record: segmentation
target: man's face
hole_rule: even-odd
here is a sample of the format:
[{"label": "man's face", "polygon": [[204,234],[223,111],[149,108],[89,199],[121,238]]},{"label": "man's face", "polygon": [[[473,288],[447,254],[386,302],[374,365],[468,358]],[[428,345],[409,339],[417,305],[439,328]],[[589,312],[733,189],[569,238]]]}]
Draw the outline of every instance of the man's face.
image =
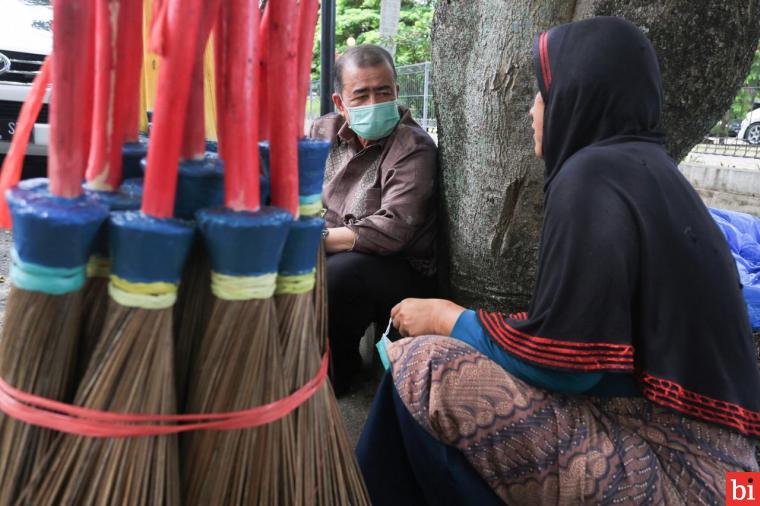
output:
[{"label": "man's face", "polygon": [[396,100],[400,88],[394,83],[393,72],[390,65],[384,63],[376,66],[361,68],[352,64],[346,65],[342,70],[343,89],[341,94],[333,94],[333,100],[336,108],[346,121],[350,121],[346,107],[356,107],[376,104]]}]

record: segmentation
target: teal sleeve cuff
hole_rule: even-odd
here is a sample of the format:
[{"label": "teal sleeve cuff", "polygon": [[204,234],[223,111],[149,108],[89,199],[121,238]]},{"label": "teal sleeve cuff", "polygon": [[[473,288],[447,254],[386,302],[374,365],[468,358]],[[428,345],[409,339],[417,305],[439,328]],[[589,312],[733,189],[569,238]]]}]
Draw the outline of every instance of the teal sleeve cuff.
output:
[{"label": "teal sleeve cuff", "polygon": [[530,364],[515,357],[501,347],[488,336],[481,325],[475,312],[471,310],[467,310],[461,314],[452,330],[452,337],[464,342],[490,358],[511,374],[532,385],[558,393],[569,394],[580,394],[586,392],[596,386],[605,374],[602,373],[563,372]]}]

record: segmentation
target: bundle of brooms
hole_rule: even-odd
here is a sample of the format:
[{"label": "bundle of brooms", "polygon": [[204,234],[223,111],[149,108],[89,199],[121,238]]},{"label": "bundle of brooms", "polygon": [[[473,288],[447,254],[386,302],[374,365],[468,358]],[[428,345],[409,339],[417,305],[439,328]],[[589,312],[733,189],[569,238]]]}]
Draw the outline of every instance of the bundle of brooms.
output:
[{"label": "bundle of brooms", "polygon": [[[268,422],[236,422],[238,427],[259,425],[256,429],[193,433],[186,438],[185,489],[180,491],[175,437],[169,435],[114,438],[80,436],[59,435],[51,446],[48,440],[26,466],[12,493],[16,498],[34,463],[36,471],[19,502],[30,504],[177,504],[182,495],[189,504],[364,504],[368,502],[329,384],[319,385],[323,341],[317,337],[313,304],[313,266],[306,285],[298,272],[297,290],[278,294],[279,318],[272,297],[275,275],[290,221],[299,209],[296,139],[304,129],[298,106],[293,32],[296,2],[272,2],[270,40],[271,82],[280,82],[290,94],[270,85],[270,107],[286,114],[272,119],[273,203],[288,210],[259,209],[258,168],[256,106],[262,104],[258,53],[250,34],[261,32],[254,2],[223,1],[223,20],[216,35],[227,42],[224,63],[223,95],[222,154],[231,166],[225,181],[225,211],[202,211],[199,216],[206,241],[212,250],[214,303],[211,320],[192,368],[188,410],[215,413],[281,403],[287,390],[317,388],[316,396],[298,409],[298,435],[293,433],[294,418],[285,411]],[[142,213],[119,212],[112,215],[110,232],[114,266],[111,274],[109,313],[93,356],[73,403],[105,412],[164,414],[176,413],[171,310],[179,274],[190,243],[191,227],[170,219],[176,212],[173,199],[181,140],[176,128],[183,109],[188,111],[187,95],[176,82],[191,71],[185,38],[180,52],[178,30],[203,32],[200,6],[169,1],[163,5],[156,46],[165,59],[151,150]],[[116,163],[103,163],[102,149],[113,155],[125,138],[122,132],[109,139],[93,130],[89,183],[118,179]],[[313,264],[322,221],[304,219],[293,226],[291,253]],[[94,129],[102,128],[97,114],[115,120],[114,97],[104,102],[96,90]],[[316,212],[315,191],[300,192],[303,215]],[[298,25],[316,17],[316,2],[301,2]],[[280,286],[292,286],[293,269],[284,261]],[[54,395],[22,387],[3,374],[10,384],[45,397],[68,401],[67,395]],[[321,145],[321,162],[312,165],[323,169],[327,145]],[[46,432],[18,422],[11,422],[29,431]],[[1,462],[19,463],[0,453]],[[102,2],[112,10],[120,1]],[[279,376],[284,361],[287,381]],[[305,53],[302,41],[298,42],[298,55]],[[289,348],[283,353],[281,337]],[[118,185],[106,184],[107,192]]]}]

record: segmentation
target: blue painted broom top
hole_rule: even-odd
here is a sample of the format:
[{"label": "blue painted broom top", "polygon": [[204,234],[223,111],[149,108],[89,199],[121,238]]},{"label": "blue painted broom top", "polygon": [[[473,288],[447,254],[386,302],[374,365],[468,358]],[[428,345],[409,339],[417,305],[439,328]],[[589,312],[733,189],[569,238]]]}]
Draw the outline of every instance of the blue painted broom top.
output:
[{"label": "blue painted broom top", "polygon": [[188,255],[194,234],[194,228],[189,221],[174,219],[161,219],[148,216],[138,211],[117,211],[111,213],[109,225],[110,250],[112,254],[111,265],[112,273],[127,281],[144,283],[159,282],[179,283],[183,267]]},{"label": "blue painted broom top", "polygon": [[[309,138],[303,138],[298,141],[299,189],[299,195],[304,196],[321,195],[326,161],[329,151],[331,143],[325,140]],[[262,174],[269,174],[270,160],[269,141],[262,141],[258,144],[263,167]]]},{"label": "blue painted broom top", "polygon": [[[116,192],[108,192],[85,189],[85,193],[93,199],[107,206],[112,211],[135,210],[139,209],[141,204],[141,200],[139,196],[121,190]],[[91,254],[105,257],[109,256],[108,220],[105,220],[100,226],[93,242]]]},{"label": "blue painted broom top", "polygon": [[148,145],[147,139],[141,140],[136,142],[124,143],[122,150],[122,158],[123,162],[122,169],[122,178],[125,179],[138,177],[142,177],[142,171],[141,160],[147,155]]},{"label": "blue painted broom top", "polygon": [[217,273],[234,276],[253,276],[276,273],[287,237],[292,218],[288,212],[274,207],[263,207],[257,212],[238,212],[223,208],[203,209],[196,214],[199,229],[203,236],[211,258],[212,268]]},{"label": "blue painted broom top", "polygon": [[174,213],[177,218],[189,220],[195,219],[195,213],[202,208],[222,206],[224,201],[223,161],[215,154],[208,153],[203,159],[180,162]]},{"label": "blue painted broom top", "polygon": [[71,199],[62,198],[49,194],[46,179],[35,179],[8,190],[6,194],[12,218],[14,230],[14,247],[20,259],[24,262],[55,268],[70,268],[81,267],[87,263],[94,238],[100,226],[108,215],[108,207],[87,194]]},{"label": "blue painted broom top", "polygon": [[121,193],[129,195],[135,198],[141,199],[143,194],[144,186],[144,179],[141,177],[136,177],[134,178],[125,179],[119,189]]},{"label": "blue painted broom top", "polygon": [[324,225],[324,219],[313,217],[302,217],[291,224],[287,239],[279,266],[279,274],[289,276],[306,274],[315,269],[319,245]]},{"label": "blue painted broom top", "polygon": [[[174,212],[176,218],[186,220],[194,220],[196,212],[200,209],[208,207],[215,207],[223,205],[224,199],[223,162],[216,153],[207,152],[204,158],[198,160],[182,161],[179,166]],[[146,160],[142,160],[142,168],[144,172],[146,165]],[[136,186],[131,191],[136,191],[137,183],[130,183]]]}]

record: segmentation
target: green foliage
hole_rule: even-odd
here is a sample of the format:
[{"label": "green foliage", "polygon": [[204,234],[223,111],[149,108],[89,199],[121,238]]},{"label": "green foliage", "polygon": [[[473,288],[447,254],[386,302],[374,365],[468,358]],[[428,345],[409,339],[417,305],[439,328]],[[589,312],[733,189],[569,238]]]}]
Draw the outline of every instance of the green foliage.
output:
[{"label": "green foliage", "polygon": [[757,49],[748,75],[743,84],[743,88],[739,92],[735,98],[730,110],[730,120],[743,120],[746,115],[751,109],[753,101],[757,98],[760,85],[760,44]]},{"label": "green foliage", "polygon": [[[336,0],[336,50],[339,55],[348,47],[347,40],[352,37],[356,40],[356,44],[370,43],[375,44],[386,44],[392,41],[396,45],[395,61],[398,66],[429,61],[431,57],[430,34],[435,0],[402,0],[398,31],[397,36],[391,41],[383,40],[379,32],[380,0]],[[315,37],[314,54],[312,66],[312,79],[318,79],[320,72],[320,30],[316,31]]]}]

